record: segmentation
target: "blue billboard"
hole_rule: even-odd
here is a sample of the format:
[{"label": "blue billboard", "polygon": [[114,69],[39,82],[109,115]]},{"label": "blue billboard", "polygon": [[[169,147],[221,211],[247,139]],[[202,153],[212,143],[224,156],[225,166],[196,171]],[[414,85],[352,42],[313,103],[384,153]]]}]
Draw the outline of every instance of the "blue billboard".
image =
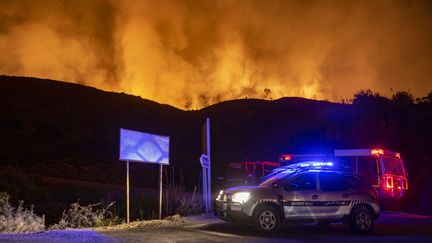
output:
[{"label": "blue billboard", "polygon": [[119,160],[125,161],[129,161],[146,163],[169,164],[169,142],[170,138],[167,136],[163,136],[147,133],[120,128],[120,156]]}]

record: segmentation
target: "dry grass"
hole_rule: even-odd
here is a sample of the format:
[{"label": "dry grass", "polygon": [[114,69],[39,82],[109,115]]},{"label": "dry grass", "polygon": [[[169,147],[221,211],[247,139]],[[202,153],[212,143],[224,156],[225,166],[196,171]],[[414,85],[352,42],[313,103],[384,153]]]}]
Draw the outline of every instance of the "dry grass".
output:
[{"label": "dry grass", "polygon": [[186,188],[184,184],[184,177],[181,169],[180,172],[180,180],[177,184],[175,181],[175,170],[173,166],[170,171],[165,168],[165,189],[166,187],[165,201],[166,205],[165,210],[166,215],[174,214],[178,214],[182,216],[195,215],[199,214],[203,211],[201,198],[196,196],[197,187],[195,185],[192,195],[186,192]]},{"label": "dry grass", "polygon": [[100,231],[104,231],[121,230],[137,228],[156,227],[162,227],[180,225],[184,224],[188,221],[187,220],[179,215],[174,215],[165,218],[161,220],[152,220],[136,221],[128,223],[119,224],[119,225],[100,227],[97,229]]},{"label": "dry grass", "polygon": [[45,229],[44,221],[45,222],[44,216],[41,217],[36,215],[33,211],[33,207],[27,209],[23,207],[23,201],[20,201],[18,207],[13,207],[9,200],[10,198],[8,194],[0,191],[0,232],[5,233],[20,233],[39,232]]},{"label": "dry grass", "polygon": [[63,212],[62,217],[59,223],[52,226],[51,225],[51,229],[79,228],[85,228],[106,226],[110,226],[115,225],[121,223],[121,220],[109,210],[114,204],[114,202],[109,203],[108,205],[104,206],[103,203],[91,204],[85,206],[80,204],[78,200],[78,202],[71,204],[71,206],[68,210]]},{"label": "dry grass", "polygon": [[176,209],[176,213],[177,213],[183,216],[194,215],[195,215],[199,214],[202,210],[202,202],[200,198],[196,197],[196,187],[191,198],[189,199],[185,196],[184,195],[181,197],[180,204]]}]

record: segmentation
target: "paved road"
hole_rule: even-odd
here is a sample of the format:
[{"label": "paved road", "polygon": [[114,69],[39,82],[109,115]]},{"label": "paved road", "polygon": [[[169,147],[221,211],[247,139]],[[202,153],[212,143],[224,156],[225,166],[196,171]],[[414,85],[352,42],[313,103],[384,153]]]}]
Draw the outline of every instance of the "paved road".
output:
[{"label": "paved road", "polygon": [[129,229],[96,231],[92,230],[73,230],[51,231],[33,234],[0,234],[0,242],[306,242],[372,242],[407,242],[411,243],[416,242],[432,242],[432,217],[395,213],[383,213],[380,219],[376,223],[374,230],[369,235],[359,235],[353,234],[345,227],[341,224],[335,224],[325,228],[314,225],[284,225],[276,232],[269,235],[265,235],[259,234],[247,227],[236,226],[222,221],[213,217],[192,217],[184,224],[176,224],[161,226],[158,225],[154,226]]},{"label": "paved road", "polygon": [[367,235],[360,235],[352,234],[346,227],[341,224],[335,224],[325,228],[314,225],[284,225],[276,232],[270,235],[265,235],[259,234],[247,227],[241,227],[230,224],[214,218],[203,218],[195,217],[187,225],[164,228],[138,229],[123,231],[114,231],[103,233],[120,241],[124,241],[171,242],[302,242],[306,241],[321,242],[393,242],[432,242],[432,217],[395,213],[384,213],[376,223],[374,231]]}]

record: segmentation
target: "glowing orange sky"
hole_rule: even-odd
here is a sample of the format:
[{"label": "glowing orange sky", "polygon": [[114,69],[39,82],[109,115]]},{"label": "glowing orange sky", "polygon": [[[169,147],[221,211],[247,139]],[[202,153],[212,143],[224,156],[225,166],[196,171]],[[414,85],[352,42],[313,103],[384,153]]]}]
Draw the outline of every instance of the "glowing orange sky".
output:
[{"label": "glowing orange sky", "polygon": [[400,0],[384,1],[286,1],[261,0],[175,1],[121,1],[95,0],[91,1],[57,0],[0,0],[0,74],[32,76],[80,83],[108,90],[130,93],[149,99],[183,108],[197,108],[228,99],[245,98],[277,98],[285,96],[298,96],[339,101],[343,98],[351,98],[359,89],[371,89],[388,96],[398,90],[409,90],[416,96],[425,96],[432,88],[432,1],[404,1]]}]

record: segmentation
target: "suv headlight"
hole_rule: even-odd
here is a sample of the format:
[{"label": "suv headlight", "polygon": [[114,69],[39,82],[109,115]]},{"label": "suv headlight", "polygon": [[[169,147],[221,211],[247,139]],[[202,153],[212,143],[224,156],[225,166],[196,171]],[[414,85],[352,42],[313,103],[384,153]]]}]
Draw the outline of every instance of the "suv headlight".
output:
[{"label": "suv headlight", "polygon": [[232,196],[232,202],[243,203],[247,202],[250,198],[250,193],[248,192],[237,192],[239,193],[234,193]]},{"label": "suv headlight", "polygon": [[225,191],[221,190],[216,198],[216,200],[222,200],[223,194],[223,192]]}]

